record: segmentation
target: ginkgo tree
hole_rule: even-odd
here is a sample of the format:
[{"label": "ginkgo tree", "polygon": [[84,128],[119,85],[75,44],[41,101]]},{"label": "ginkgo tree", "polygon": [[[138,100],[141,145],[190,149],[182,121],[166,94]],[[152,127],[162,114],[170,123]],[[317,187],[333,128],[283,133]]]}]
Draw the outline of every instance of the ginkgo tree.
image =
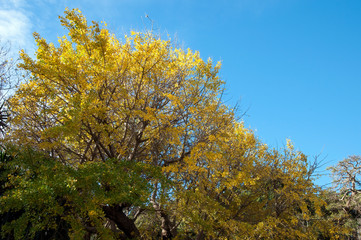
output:
[{"label": "ginkgo tree", "polygon": [[[64,164],[75,167],[90,162],[103,162],[112,159],[140,162],[160,167],[184,160],[196,146],[209,141],[209,137],[214,136],[233,121],[233,113],[222,104],[219,98],[223,83],[217,75],[220,65],[214,65],[211,60],[203,61],[197,52],[187,51],[173,47],[170,41],[164,41],[150,33],[131,33],[122,43],[106,30],[95,23],[89,26],[83,15],[76,11],[66,11],[66,16],[61,18],[61,22],[69,31],[69,37],[59,38],[59,47],[45,41],[38,34],[34,34],[38,47],[35,60],[23,52],[21,56],[23,62],[20,67],[32,73],[30,80],[21,85],[11,102],[13,112],[11,138],[19,143],[31,146],[38,150],[45,151]],[[116,222],[122,213],[122,207],[105,205],[103,209],[122,231],[132,231],[127,235],[132,236],[135,226],[121,226],[124,221]],[[113,216],[115,212],[119,212],[118,216]],[[125,222],[134,225],[130,220]]]},{"label": "ginkgo tree", "polygon": [[[322,221],[320,209],[323,205],[309,176],[306,157],[292,148],[285,148],[284,153],[269,148],[258,139],[236,119],[234,111],[223,103],[221,98],[224,83],[218,76],[220,64],[202,60],[198,52],[178,48],[169,40],[164,40],[150,32],[133,32],[121,39],[116,38],[104,27],[95,22],[89,24],[79,10],[65,10],[65,16],[59,19],[68,31],[68,36],[61,37],[58,44],[49,43],[38,34],[34,34],[38,49],[33,58],[22,51],[20,68],[32,74],[21,85],[10,101],[12,115],[6,144],[21,145],[23,148],[42,153],[37,161],[37,154],[27,155],[9,166],[9,185],[14,186],[0,198],[0,203],[6,211],[26,208],[25,214],[18,220],[24,228],[15,235],[20,236],[30,228],[34,234],[41,229],[57,229],[59,220],[67,222],[69,237],[76,239],[88,239],[92,236],[104,239],[150,239],[155,238],[170,239],[177,238],[218,239],[271,238],[277,236],[292,236],[296,238],[316,238],[317,234],[332,234],[334,228]],[[8,232],[14,231],[19,224],[15,221],[5,226]],[[50,204],[45,206],[33,196],[38,193]]]}]

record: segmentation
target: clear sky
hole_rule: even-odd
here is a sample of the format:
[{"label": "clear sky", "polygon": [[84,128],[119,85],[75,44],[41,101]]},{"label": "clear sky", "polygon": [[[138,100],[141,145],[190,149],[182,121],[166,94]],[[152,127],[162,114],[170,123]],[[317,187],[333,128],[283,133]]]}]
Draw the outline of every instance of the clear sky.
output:
[{"label": "clear sky", "polygon": [[[35,50],[31,33],[36,31],[48,40],[56,42],[58,36],[64,35],[65,31],[60,25],[57,15],[62,15],[65,7],[78,8],[84,13],[88,20],[105,21],[113,33],[120,37],[132,30],[142,30],[151,28],[151,22],[145,15],[153,21],[153,29],[174,39],[183,47],[198,50],[203,58],[211,57],[215,61],[221,60],[223,65],[220,75],[226,82],[226,93],[224,99],[229,106],[238,103],[245,125],[251,128],[261,140],[271,146],[278,147],[284,146],[287,138],[291,139],[297,148],[310,157],[320,154],[320,158],[325,160],[326,166],[335,164],[349,155],[361,155],[361,50],[361,0],[355,0],[206,0],[0,0],[0,39],[12,41],[13,48],[25,48],[29,53]],[[327,183],[329,179],[324,177],[317,181],[321,185]]]}]

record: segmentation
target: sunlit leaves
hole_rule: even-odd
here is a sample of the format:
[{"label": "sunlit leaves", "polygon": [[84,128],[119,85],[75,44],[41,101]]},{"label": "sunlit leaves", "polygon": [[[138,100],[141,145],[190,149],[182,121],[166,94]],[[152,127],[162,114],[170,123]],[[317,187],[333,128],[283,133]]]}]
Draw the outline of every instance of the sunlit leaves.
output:
[{"label": "sunlit leaves", "polygon": [[[20,87],[11,102],[13,113],[13,136],[17,136],[18,140],[41,149],[54,151],[64,162],[77,160],[82,162],[111,157],[134,158],[131,148],[146,153],[154,150],[155,145],[166,144],[170,154],[168,158],[174,157],[180,150],[188,151],[198,141],[204,141],[211,130],[231,116],[224,109],[217,113],[220,108],[219,97],[223,82],[217,76],[220,65],[213,66],[212,61],[204,62],[197,52],[187,51],[174,47],[170,41],[165,41],[149,32],[145,33],[132,32],[130,36],[126,36],[122,42],[96,23],[88,26],[84,17],[79,12],[67,10],[65,17],[61,17],[61,22],[69,31],[69,37],[60,37],[58,47],[35,34],[38,49],[35,61],[22,52],[23,63],[19,65],[32,73],[31,79]],[[147,155],[137,160],[161,161],[156,157]]]}]

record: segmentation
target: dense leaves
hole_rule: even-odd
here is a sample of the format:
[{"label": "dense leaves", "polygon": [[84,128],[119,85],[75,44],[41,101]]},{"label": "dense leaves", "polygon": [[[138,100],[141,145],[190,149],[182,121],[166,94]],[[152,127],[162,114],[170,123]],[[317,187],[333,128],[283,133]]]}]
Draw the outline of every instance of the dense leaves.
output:
[{"label": "dense leaves", "polygon": [[153,177],[160,176],[158,171],[142,164],[125,161],[117,161],[109,159],[105,162],[101,162],[89,164],[84,164],[76,168],[62,164],[56,160],[27,149],[23,150],[16,149],[14,156],[9,153],[10,161],[2,162],[4,168],[2,178],[5,183],[7,190],[1,197],[0,205],[3,213],[11,211],[22,212],[16,221],[8,221],[3,228],[4,233],[14,230],[15,239],[22,239],[22,236],[29,235],[32,239],[38,231],[49,230],[57,230],[60,223],[71,229],[69,235],[73,238],[81,238],[85,233],[83,227],[88,228],[106,238],[113,234],[103,227],[104,219],[103,207],[121,203],[131,203],[134,207],[138,206],[147,207],[147,197],[151,192],[151,187],[145,179],[148,175]]}]

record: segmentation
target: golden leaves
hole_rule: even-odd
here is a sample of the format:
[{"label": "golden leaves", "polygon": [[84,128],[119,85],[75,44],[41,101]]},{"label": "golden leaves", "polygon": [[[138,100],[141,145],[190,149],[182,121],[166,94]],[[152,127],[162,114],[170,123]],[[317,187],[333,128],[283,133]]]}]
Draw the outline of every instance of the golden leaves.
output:
[{"label": "golden leaves", "polygon": [[106,157],[131,157],[133,151],[145,153],[140,160],[144,159],[162,162],[158,156],[150,154],[156,145],[163,148],[168,158],[175,157],[187,148],[192,148],[206,139],[208,135],[213,136],[209,130],[232,120],[232,114],[218,105],[219,101],[218,97],[222,83],[216,76],[220,65],[213,66],[211,59],[205,62],[200,58],[199,53],[174,47],[169,40],[163,40],[149,32],[131,32],[130,36],[126,36],[123,43],[96,22],[89,24],[79,10],[66,10],[64,17],[60,17],[62,25],[68,29],[70,38],[65,36],[58,39],[59,46],[49,43],[38,34],[33,35],[39,47],[34,60],[23,52],[21,56],[23,63],[19,66],[32,73],[31,79],[22,85],[11,101],[15,115],[12,137],[47,150],[54,149],[56,141],[56,151],[64,158],[80,158],[84,160]]}]

